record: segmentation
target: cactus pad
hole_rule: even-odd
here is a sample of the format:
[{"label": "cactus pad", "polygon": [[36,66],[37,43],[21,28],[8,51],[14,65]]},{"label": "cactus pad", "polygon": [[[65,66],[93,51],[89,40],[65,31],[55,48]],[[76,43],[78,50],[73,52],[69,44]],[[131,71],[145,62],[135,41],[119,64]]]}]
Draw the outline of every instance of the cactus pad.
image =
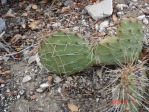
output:
[{"label": "cactus pad", "polygon": [[67,33],[64,31],[59,31],[46,38],[42,43],[40,48],[39,49],[39,56],[42,64],[51,71],[58,74],[72,74],[80,71],[92,65],[92,61],[89,49],[88,48],[88,43],[84,39],[77,35],[73,33]]},{"label": "cactus pad", "polygon": [[98,45],[94,46],[94,50],[96,58],[97,63],[104,64],[109,64],[107,65],[114,64],[128,63],[132,61],[133,61],[138,58],[142,48],[143,35],[142,26],[139,22],[132,18],[124,18],[120,23],[118,27],[117,36],[115,37],[107,37],[107,38],[102,40]]}]

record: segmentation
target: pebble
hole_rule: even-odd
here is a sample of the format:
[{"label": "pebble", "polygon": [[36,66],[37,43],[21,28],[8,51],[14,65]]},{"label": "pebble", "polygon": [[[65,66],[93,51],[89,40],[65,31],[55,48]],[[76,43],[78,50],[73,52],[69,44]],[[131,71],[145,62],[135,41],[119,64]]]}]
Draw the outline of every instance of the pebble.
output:
[{"label": "pebble", "polygon": [[5,21],[1,18],[0,19],[0,34],[6,27]]},{"label": "pebble", "polygon": [[117,15],[120,16],[124,15],[124,12],[117,12]]},{"label": "pebble", "polygon": [[139,20],[143,20],[145,17],[145,15],[141,15],[136,18]]},{"label": "pebble", "polygon": [[106,30],[104,29],[107,28],[109,24],[109,21],[105,21],[101,23],[99,27],[100,27],[100,31]]},{"label": "pebble", "polygon": [[118,10],[123,10],[124,8],[128,8],[128,5],[124,4],[117,4],[116,7]]},{"label": "pebble", "polygon": [[144,24],[148,24],[149,22],[147,18],[144,18],[143,21]]},{"label": "pebble", "polygon": [[95,24],[95,29],[98,31],[100,27],[99,26],[98,24]]},{"label": "pebble", "polygon": [[36,92],[40,93],[43,92],[43,89],[39,88],[35,90],[37,91]]},{"label": "pebble", "polygon": [[4,87],[5,85],[6,84],[1,84],[1,87]]},{"label": "pebble", "polygon": [[19,93],[21,95],[22,95],[26,92],[24,90],[20,90]]},{"label": "pebble", "polygon": [[50,26],[52,25],[48,23],[46,26],[48,28],[52,27]]},{"label": "pebble", "polygon": [[96,4],[86,6],[85,9],[92,18],[97,21],[97,20],[107,17],[111,15],[113,11],[112,0],[105,0]]},{"label": "pebble", "polygon": [[45,89],[50,86],[49,85],[48,83],[42,83],[41,85],[40,83],[40,88]]},{"label": "pebble", "polygon": [[31,80],[31,76],[30,75],[26,75],[23,79],[22,82],[25,83]]},{"label": "pebble", "polygon": [[7,89],[6,92],[9,93],[10,91],[10,89]]},{"label": "pebble", "polygon": [[58,76],[57,75],[54,79],[55,84],[56,83],[60,83],[58,82],[62,81],[60,77]]},{"label": "pebble", "polygon": [[67,77],[68,82],[69,81],[72,81],[73,80],[72,77]]},{"label": "pebble", "polygon": [[74,28],[73,26],[73,31],[78,31],[79,29],[78,25],[77,27],[76,25]]},{"label": "pebble", "polygon": [[56,28],[57,27],[61,26],[61,23],[55,23],[51,25],[53,26],[52,27]]},{"label": "pebble", "polygon": [[137,2],[137,0],[136,0],[132,0],[130,1]]},{"label": "pebble", "polygon": [[20,99],[21,96],[19,95],[17,95],[17,99]]},{"label": "pebble", "polygon": [[57,91],[59,92],[57,93],[61,93],[62,89],[60,86]]}]

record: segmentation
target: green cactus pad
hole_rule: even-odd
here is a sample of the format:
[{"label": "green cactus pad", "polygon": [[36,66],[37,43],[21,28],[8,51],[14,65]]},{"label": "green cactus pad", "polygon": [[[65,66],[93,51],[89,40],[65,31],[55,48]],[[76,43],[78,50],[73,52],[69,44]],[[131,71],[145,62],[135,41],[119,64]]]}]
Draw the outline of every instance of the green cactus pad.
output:
[{"label": "green cactus pad", "polygon": [[108,37],[100,42],[97,46],[94,46],[94,50],[97,63],[110,65],[111,64],[117,64],[128,63],[131,61],[133,61],[138,58],[142,48],[143,35],[142,26],[139,22],[132,18],[126,18],[121,21],[119,26],[118,27],[117,36],[115,37]]},{"label": "green cactus pad", "polygon": [[93,62],[92,61],[89,49],[88,48],[88,44],[84,39],[77,35],[73,33],[67,33],[63,31],[59,31],[48,37],[43,41],[40,48],[39,49],[39,56],[42,64],[47,68],[54,73],[59,74],[73,74],[82,70],[92,65]]}]

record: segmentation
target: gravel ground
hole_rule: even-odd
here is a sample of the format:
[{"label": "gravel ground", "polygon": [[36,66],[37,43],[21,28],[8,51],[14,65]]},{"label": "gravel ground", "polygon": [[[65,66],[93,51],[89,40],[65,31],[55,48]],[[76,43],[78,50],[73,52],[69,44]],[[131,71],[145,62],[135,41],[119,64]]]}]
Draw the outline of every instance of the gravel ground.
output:
[{"label": "gravel ground", "polygon": [[[148,26],[149,14],[149,3],[147,0],[146,2],[139,0],[136,2],[131,1],[127,0],[115,0],[113,4],[123,4],[126,6],[124,8],[120,7],[118,9],[115,5],[114,10],[112,16],[103,19],[98,21],[93,20],[87,13],[83,8],[90,3],[84,0],[81,2],[78,1],[77,6],[76,2],[66,3],[70,0],[65,0],[65,4],[58,3],[51,5],[51,3],[43,4],[37,3],[37,9],[32,7],[30,2],[21,2],[19,5],[14,3],[10,5],[0,6],[0,17],[5,18],[6,24],[6,31],[1,42],[5,47],[0,50],[1,54],[0,63],[0,79],[4,80],[0,82],[0,111],[3,112],[71,112],[71,110],[67,105],[71,103],[75,105],[79,108],[79,112],[107,112],[107,110],[103,110],[102,106],[103,107],[110,103],[112,99],[111,86],[103,90],[103,89],[109,85],[111,81],[116,78],[116,74],[119,74],[120,71],[113,66],[95,66],[74,75],[66,76],[58,76],[48,71],[44,68],[40,68],[39,63],[35,61],[37,58],[33,51],[35,46],[40,42],[42,36],[52,32],[59,29],[64,29],[68,28],[82,35],[89,40],[106,38],[107,35],[115,35],[116,29],[115,24],[122,18],[126,16],[131,16],[139,19],[144,24],[145,36],[144,42],[146,47],[148,47],[149,39],[149,30]],[[100,25],[105,22],[106,20],[109,24],[103,28],[105,30],[100,30],[102,26]],[[67,9],[68,4],[71,6],[75,6],[74,8]],[[9,11],[7,10],[12,10],[10,15],[4,15]],[[146,112],[143,109],[142,112]],[[14,53],[17,51],[19,53]],[[6,54],[7,56],[3,56]]]}]

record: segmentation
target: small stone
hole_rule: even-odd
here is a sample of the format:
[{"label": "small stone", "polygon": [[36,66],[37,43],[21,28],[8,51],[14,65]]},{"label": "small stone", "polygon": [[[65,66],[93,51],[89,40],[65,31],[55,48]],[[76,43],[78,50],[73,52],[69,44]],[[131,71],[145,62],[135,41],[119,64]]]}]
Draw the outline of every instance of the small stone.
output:
[{"label": "small stone", "polygon": [[98,31],[100,27],[99,26],[98,24],[95,24],[95,29]]},{"label": "small stone", "polygon": [[101,23],[99,27],[100,27],[100,31],[106,30],[104,29],[107,28],[109,24],[109,21],[105,21]]},{"label": "small stone", "polygon": [[44,84],[40,84],[40,88],[45,89],[50,86],[49,85],[48,83],[42,83]]},{"label": "small stone", "polygon": [[111,15],[113,11],[112,0],[105,0],[103,1],[93,5],[89,5],[85,7],[85,9],[88,13],[91,17],[92,16],[93,19],[96,20],[103,19],[101,18],[107,17]]},{"label": "small stone", "polygon": [[4,87],[5,85],[6,84],[1,84],[1,87]]},{"label": "small stone", "polygon": [[143,21],[144,24],[148,24],[149,22],[147,18],[144,18]]},{"label": "small stone", "polygon": [[17,99],[20,99],[21,96],[19,95],[17,95]]},{"label": "small stone", "polygon": [[6,27],[5,21],[1,18],[0,19],[0,34]]},{"label": "small stone", "polygon": [[8,94],[10,91],[9,87],[6,91]]},{"label": "small stone", "polygon": [[31,80],[31,76],[30,75],[26,75],[23,79],[22,82],[25,83]]},{"label": "small stone", "polygon": [[50,26],[52,25],[48,23],[46,26],[48,28],[52,27]]},{"label": "small stone", "polygon": [[124,15],[124,12],[117,12],[117,15],[120,16]]},{"label": "small stone", "polygon": [[59,92],[57,93],[61,93],[62,89],[60,86],[57,91]]},{"label": "small stone", "polygon": [[73,26],[73,31],[78,31],[79,29],[78,25],[77,27],[76,25],[74,28]]},{"label": "small stone", "polygon": [[99,98],[96,98],[96,102],[100,101],[99,100]]},{"label": "small stone", "polygon": [[56,23],[52,24],[52,27],[55,27],[53,28],[61,26],[61,23]]},{"label": "small stone", "polygon": [[133,2],[137,2],[137,0],[130,0]]},{"label": "small stone", "polygon": [[19,93],[21,95],[22,95],[26,92],[24,90],[20,90]]},{"label": "small stone", "polygon": [[43,89],[39,88],[35,90],[37,91],[35,92],[42,93],[43,91]]},{"label": "small stone", "polygon": [[123,10],[124,8],[128,8],[128,5],[124,4],[117,4],[116,7],[118,10]]},{"label": "small stone", "polygon": [[145,18],[145,15],[141,15],[136,18],[141,21],[142,20]]},{"label": "small stone", "polygon": [[38,9],[38,6],[33,4],[32,6],[32,10],[33,8],[34,10]]},{"label": "small stone", "polygon": [[59,83],[61,80],[62,79],[58,76],[57,75],[54,79],[55,84],[56,83]]},{"label": "small stone", "polygon": [[72,81],[73,80],[72,77],[67,77],[68,82],[69,81]]}]

